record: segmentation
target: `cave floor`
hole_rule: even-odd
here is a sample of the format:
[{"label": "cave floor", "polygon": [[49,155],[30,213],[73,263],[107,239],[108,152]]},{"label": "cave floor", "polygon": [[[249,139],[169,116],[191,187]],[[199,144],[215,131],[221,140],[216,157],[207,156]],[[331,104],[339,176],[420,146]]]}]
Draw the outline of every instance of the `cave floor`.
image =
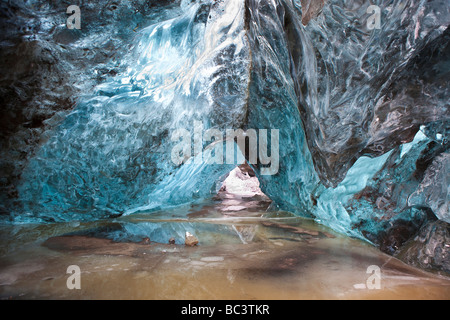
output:
[{"label": "cave floor", "polygon": [[[139,214],[104,221],[35,225],[0,226],[0,299],[6,299],[237,299],[450,299],[450,278],[422,271],[407,265],[395,258],[382,253],[371,245],[336,233],[310,220],[297,217],[285,212],[257,211],[258,204],[251,210],[221,210],[216,206],[191,206],[187,218],[185,208],[163,213]],[[164,235],[171,232],[154,233],[142,241],[127,240],[127,231],[152,226],[153,233],[159,227],[172,230],[176,239],[176,244],[169,244]],[[188,230],[198,238],[199,244],[193,247],[185,246],[179,230]],[[68,269],[72,265],[78,266],[81,273],[75,281]],[[78,281],[80,289],[68,289]],[[114,240],[119,231],[122,237]]]}]

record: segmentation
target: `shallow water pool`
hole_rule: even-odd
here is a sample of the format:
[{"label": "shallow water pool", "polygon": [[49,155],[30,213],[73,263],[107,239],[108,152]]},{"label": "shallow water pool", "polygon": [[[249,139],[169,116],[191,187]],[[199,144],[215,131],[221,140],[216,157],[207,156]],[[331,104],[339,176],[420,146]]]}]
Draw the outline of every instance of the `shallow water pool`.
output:
[{"label": "shallow water pool", "polygon": [[[293,216],[286,212],[273,212],[246,210],[225,213],[205,206],[190,209],[189,217],[181,218],[176,210],[157,214],[141,214],[104,221],[85,223],[76,222],[60,224],[1,226],[0,297],[6,299],[234,299],[450,299],[450,279],[444,276],[425,272],[409,266],[363,242],[343,236],[309,220]],[[79,267],[79,289],[70,289],[68,283],[75,283],[67,269],[73,265]],[[183,237],[186,230],[198,237],[199,243],[193,247],[185,246]],[[171,237],[175,238],[175,244],[168,244]]]}]

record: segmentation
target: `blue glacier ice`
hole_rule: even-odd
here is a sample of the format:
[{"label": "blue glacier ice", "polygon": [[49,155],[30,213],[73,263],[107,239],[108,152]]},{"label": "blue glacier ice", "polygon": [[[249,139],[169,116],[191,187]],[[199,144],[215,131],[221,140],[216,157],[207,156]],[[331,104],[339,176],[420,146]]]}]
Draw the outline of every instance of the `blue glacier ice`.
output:
[{"label": "blue glacier ice", "polygon": [[[33,77],[56,77],[66,72],[76,96],[63,111],[49,104],[43,121],[31,120],[1,141],[4,169],[2,219],[13,223],[92,220],[166,209],[213,198],[228,173],[240,163],[209,164],[212,153],[196,153],[213,142],[219,149],[227,145],[219,139],[192,143],[192,159],[179,164],[172,162],[173,132],[182,128],[194,136],[197,131],[215,130],[225,135],[227,129],[279,130],[279,169],[275,175],[263,175],[263,158],[251,164],[260,181],[262,190],[272,199],[276,208],[314,219],[342,233],[369,241],[392,253],[430,221],[437,219],[450,223],[448,204],[448,148],[450,121],[450,7],[448,1],[390,0],[386,1],[334,0],[201,0],[193,0],[153,2],[149,8],[141,1],[113,8],[107,6],[99,14],[107,20],[99,22],[90,14],[81,30],[64,30],[54,5],[47,5],[47,15],[34,13],[32,7],[23,6],[15,11],[34,16],[37,48],[52,47],[61,59],[50,59],[50,71],[43,71]],[[63,94],[55,83],[43,82],[36,100],[42,102]],[[35,117],[38,106],[31,104],[23,107],[23,117]],[[369,23],[377,11],[369,10],[371,5],[379,9],[379,24],[374,28]],[[7,34],[9,41],[16,36],[31,43],[29,34]],[[87,52],[80,64],[74,58],[79,52]],[[8,12],[9,21],[23,17]],[[8,104],[15,104],[14,96],[8,92]],[[17,82],[13,92],[23,90]],[[42,29],[53,23],[59,27]],[[239,151],[248,158],[248,150]],[[20,158],[17,167],[11,164]]]},{"label": "blue glacier ice", "polygon": [[[27,213],[44,220],[90,219],[164,207],[207,197],[218,179],[234,168],[230,165],[206,165],[206,160],[199,164],[194,161],[179,168],[171,161],[171,151],[174,144],[171,140],[172,129],[183,128],[192,131],[195,119],[201,121],[208,127],[231,128],[243,126],[241,116],[245,102],[246,68],[245,63],[248,49],[243,43],[244,30],[237,20],[230,20],[226,17],[219,17],[207,26],[199,17],[205,5],[196,4],[186,7],[182,16],[147,27],[139,32],[133,49],[126,58],[129,64],[124,72],[97,86],[92,97],[85,97],[57,128],[54,133],[31,161],[22,177],[26,183],[19,188]],[[217,118],[213,104],[225,104],[229,104],[228,113],[237,117]],[[233,16],[243,14],[243,4],[228,13]],[[226,97],[214,95],[223,87],[231,92]],[[229,80],[233,72],[233,87]],[[223,5],[215,10],[226,10]],[[219,31],[226,27],[226,32]]]}]

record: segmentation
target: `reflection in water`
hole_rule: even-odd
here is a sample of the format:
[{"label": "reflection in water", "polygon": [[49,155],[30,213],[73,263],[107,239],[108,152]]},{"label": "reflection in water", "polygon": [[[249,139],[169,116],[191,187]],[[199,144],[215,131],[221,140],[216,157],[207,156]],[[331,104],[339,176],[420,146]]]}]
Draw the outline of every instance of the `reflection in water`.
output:
[{"label": "reflection in water", "polygon": [[[2,256],[0,266],[0,297],[18,299],[49,298],[78,299],[331,299],[390,298],[417,298],[450,299],[450,279],[414,269],[362,242],[344,237],[308,220],[298,218],[284,212],[236,217],[218,217],[213,207],[209,207],[212,216],[187,219],[171,218],[171,213],[165,219],[145,214],[120,218],[112,222],[107,221],[91,223],[2,227]],[[70,265],[78,265],[81,270],[81,290],[69,290],[65,284],[69,275],[65,272]],[[365,285],[371,275],[366,272],[370,265],[378,266],[381,270],[380,289],[369,290]],[[196,247],[186,247],[178,235],[178,230],[188,230],[197,236],[200,242]],[[168,244],[171,235],[176,237],[176,244]],[[146,232],[151,241],[141,241]]]}]

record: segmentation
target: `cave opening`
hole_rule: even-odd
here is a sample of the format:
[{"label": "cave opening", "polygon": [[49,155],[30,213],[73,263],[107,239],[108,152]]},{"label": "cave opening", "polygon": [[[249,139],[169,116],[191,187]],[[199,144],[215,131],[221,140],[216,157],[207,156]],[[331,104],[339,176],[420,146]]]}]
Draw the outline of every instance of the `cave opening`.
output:
[{"label": "cave opening", "polygon": [[226,216],[247,215],[260,215],[268,209],[272,201],[260,188],[260,182],[254,171],[248,163],[244,161],[244,163],[231,170],[221,185],[216,197],[219,201],[219,211]]}]

